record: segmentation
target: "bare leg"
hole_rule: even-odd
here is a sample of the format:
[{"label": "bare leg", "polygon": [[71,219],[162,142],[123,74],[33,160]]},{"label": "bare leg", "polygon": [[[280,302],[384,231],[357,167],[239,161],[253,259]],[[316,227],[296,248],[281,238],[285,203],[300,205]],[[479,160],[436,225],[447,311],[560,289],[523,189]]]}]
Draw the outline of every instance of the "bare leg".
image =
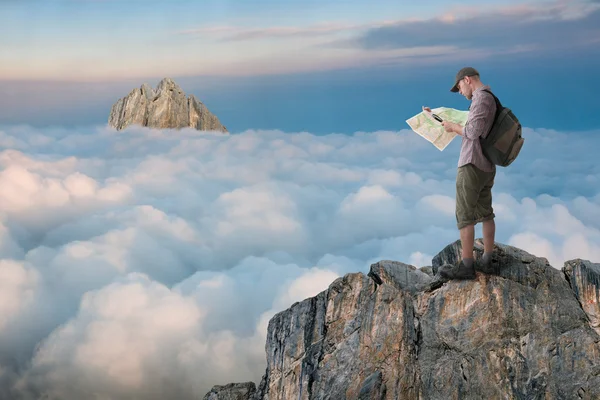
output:
[{"label": "bare leg", "polygon": [[448,264],[449,263],[442,265],[438,271],[441,277],[448,279],[474,279],[476,276],[474,266],[474,258],[473,254],[475,225],[469,225],[460,229],[460,235],[462,251],[462,260],[458,265]]},{"label": "bare leg", "polygon": [[473,258],[474,236],[474,225],[469,225],[460,229],[460,236],[462,248],[462,258]]},{"label": "bare leg", "polygon": [[[483,229],[484,251],[486,253],[492,253],[494,248],[495,238],[495,223],[494,219],[483,221],[483,226],[482,231]],[[464,247],[463,250],[464,252]]]}]

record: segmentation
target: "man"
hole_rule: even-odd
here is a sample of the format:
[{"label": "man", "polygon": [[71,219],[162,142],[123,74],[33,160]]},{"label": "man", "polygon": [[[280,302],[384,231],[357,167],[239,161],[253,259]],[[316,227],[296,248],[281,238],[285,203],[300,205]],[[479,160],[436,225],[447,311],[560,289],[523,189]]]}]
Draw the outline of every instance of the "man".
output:
[{"label": "man", "polygon": [[[458,92],[472,102],[468,119],[464,127],[458,124],[447,121],[442,122],[445,130],[449,132],[454,132],[462,136],[462,141],[456,180],[456,218],[462,246],[462,259],[459,265],[446,264],[439,269],[439,273],[442,277],[450,279],[473,279],[475,275],[473,252],[475,224],[482,222],[483,226],[484,250],[482,261],[484,268],[489,267],[494,246],[495,236],[495,225],[491,190],[493,186],[497,167],[486,158],[481,149],[480,136],[486,137],[489,132],[494,121],[496,106],[494,97],[483,89],[490,90],[489,86],[485,85],[481,82],[479,72],[471,67],[464,67],[457,74],[450,92]],[[424,110],[431,111],[427,106]]]}]

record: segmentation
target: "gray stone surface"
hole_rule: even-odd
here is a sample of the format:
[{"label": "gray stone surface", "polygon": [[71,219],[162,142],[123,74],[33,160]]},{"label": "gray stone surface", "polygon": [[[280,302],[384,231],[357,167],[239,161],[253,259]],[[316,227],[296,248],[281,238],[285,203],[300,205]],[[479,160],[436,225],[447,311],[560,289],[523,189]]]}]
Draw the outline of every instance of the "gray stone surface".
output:
[{"label": "gray stone surface", "polygon": [[399,290],[405,290],[414,293],[421,291],[432,281],[432,277],[425,272],[411,265],[395,261],[384,260],[371,265],[369,275],[378,285],[384,282],[393,286]]},{"label": "gray stone surface", "polygon": [[232,383],[225,385],[216,385],[204,396],[203,400],[247,400],[251,398],[255,392],[257,386],[252,382],[245,382],[243,383]]},{"label": "gray stone surface", "polygon": [[[499,267],[495,275],[477,272],[475,280],[443,282],[432,288],[430,283],[436,279],[427,272],[399,262],[381,261],[372,265],[368,277],[361,273],[348,274],[334,281],[328,289],[275,315],[269,323],[266,346],[267,369],[255,393],[247,398],[255,400],[311,399],[600,399],[600,336],[597,331],[598,301],[598,264],[577,260],[567,262],[563,271],[551,267],[545,258],[539,258],[515,247],[496,244],[494,258]],[[461,249],[459,240],[443,249],[432,261],[432,270],[447,262],[459,262]],[[476,244],[476,256],[480,257],[483,247],[480,239]]]},{"label": "gray stone surface", "polygon": [[[549,265],[545,258],[539,258],[511,246],[497,245],[494,253],[500,266],[497,277],[478,272],[475,281],[450,281],[434,292],[417,296],[417,314],[421,324],[422,341],[419,354],[421,390],[424,398],[490,398],[533,399],[600,398],[600,337],[593,329],[563,274]],[[460,252],[460,245],[456,243],[438,257],[450,259],[449,251]]]},{"label": "gray stone surface", "polygon": [[155,90],[145,83],[138,89],[134,89],[125,97],[118,100],[111,108],[108,123],[117,130],[121,130],[131,125],[137,125],[155,128],[170,128],[174,129],[189,128],[205,131],[216,131],[227,133],[227,129],[220,123],[219,119],[208,110],[206,106],[193,95],[187,97],[181,88],[170,78],[165,78],[159,84]]},{"label": "gray stone surface", "polygon": [[586,260],[576,259],[565,263],[563,270],[571,287],[574,292],[584,311],[587,315],[590,321],[590,325],[600,334],[600,264],[591,262]]}]

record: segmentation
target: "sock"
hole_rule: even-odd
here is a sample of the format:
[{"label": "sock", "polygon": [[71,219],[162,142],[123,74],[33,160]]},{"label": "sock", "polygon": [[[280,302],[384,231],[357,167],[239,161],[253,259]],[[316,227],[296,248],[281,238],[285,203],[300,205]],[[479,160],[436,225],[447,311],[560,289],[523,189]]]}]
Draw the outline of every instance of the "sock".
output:
[{"label": "sock", "polygon": [[470,269],[471,268],[473,267],[474,259],[472,258],[463,258],[462,260],[465,266]]},{"label": "sock", "polygon": [[484,252],[483,256],[482,257],[482,262],[483,264],[487,264],[491,262],[492,254],[492,252]]}]

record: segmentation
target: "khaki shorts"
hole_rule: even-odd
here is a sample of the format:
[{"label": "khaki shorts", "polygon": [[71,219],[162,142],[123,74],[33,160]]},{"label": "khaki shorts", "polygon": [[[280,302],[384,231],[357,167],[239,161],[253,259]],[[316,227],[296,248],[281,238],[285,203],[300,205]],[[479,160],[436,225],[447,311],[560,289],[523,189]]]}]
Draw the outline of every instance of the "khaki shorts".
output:
[{"label": "khaki shorts", "polygon": [[458,168],[456,180],[456,217],[458,229],[494,218],[492,203],[492,195],[491,190],[494,184],[495,172],[487,172],[483,171],[472,164],[467,164]]}]

